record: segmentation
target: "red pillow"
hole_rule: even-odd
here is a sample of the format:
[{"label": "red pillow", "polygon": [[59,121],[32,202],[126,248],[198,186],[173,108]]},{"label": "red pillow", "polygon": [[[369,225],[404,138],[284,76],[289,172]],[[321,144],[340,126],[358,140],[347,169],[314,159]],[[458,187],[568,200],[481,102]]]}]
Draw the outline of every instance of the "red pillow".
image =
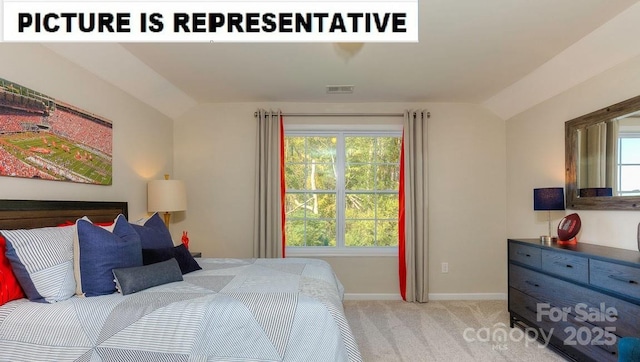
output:
[{"label": "red pillow", "polygon": [[0,306],[10,301],[17,299],[24,298],[25,296],[13,272],[10,262],[5,256],[6,248],[6,239],[0,234]]},{"label": "red pillow", "polygon": [[[66,221],[56,226],[60,227],[73,226],[77,223],[76,222],[68,220],[66,220]],[[94,225],[101,226],[109,226],[113,225],[114,222],[112,221],[108,222],[93,222]]]}]

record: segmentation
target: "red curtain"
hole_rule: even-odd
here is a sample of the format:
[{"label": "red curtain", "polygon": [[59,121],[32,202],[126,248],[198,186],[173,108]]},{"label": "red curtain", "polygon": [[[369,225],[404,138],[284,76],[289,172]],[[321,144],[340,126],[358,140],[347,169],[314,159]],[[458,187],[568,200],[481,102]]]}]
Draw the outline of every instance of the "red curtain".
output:
[{"label": "red curtain", "polygon": [[406,274],[405,241],[405,189],[404,166],[404,131],[403,133],[401,145],[400,162],[399,195],[399,214],[398,225],[399,239],[398,246],[399,268],[399,283],[401,296],[406,302]]},{"label": "red curtain", "polygon": [[284,136],[284,131],[283,118],[280,114],[280,180],[281,202],[281,213],[282,253],[282,257],[285,258],[286,245],[285,226],[285,194],[286,190],[285,175],[285,159]]}]

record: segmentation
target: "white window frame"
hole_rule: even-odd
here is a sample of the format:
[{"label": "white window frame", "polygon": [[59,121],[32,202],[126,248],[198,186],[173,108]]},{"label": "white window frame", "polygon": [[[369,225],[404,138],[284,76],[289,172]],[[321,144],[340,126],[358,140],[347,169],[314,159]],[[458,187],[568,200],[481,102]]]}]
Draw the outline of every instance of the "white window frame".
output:
[{"label": "white window frame", "polygon": [[635,193],[624,193],[621,188],[622,184],[622,168],[625,166],[639,166],[636,164],[628,164],[622,163],[622,139],[640,139],[640,132],[632,131],[628,132],[620,132],[618,136],[618,141],[617,168],[617,196],[635,196]]},{"label": "white window frame", "polygon": [[[390,256],[398,257],[398,246],[386,247],[347,247],[343,245],[344,240],[340,240],[340,235],[344,238],[344,176],[340,180],[336,180],[336,224],[338,237],[336,241],[338,245],[329,247],[309,246],[286,246],[286,255],[290,257],[300,257],[309,256],[313,257],[322,256],[328,257],[337,256],[362,256],[367,257]],[[393,136],[402,137],[402,124],[351,125],[329,124],[324,125],[298,124],[285,124],[284,129],[285,137],[290,136],[322,136],[335,135],[335,133],[343,133],[345,137],[350,135]],[[344,155],[339,152],[336,156],[336,168],[340,168],[344,171],[345,164]]]}]

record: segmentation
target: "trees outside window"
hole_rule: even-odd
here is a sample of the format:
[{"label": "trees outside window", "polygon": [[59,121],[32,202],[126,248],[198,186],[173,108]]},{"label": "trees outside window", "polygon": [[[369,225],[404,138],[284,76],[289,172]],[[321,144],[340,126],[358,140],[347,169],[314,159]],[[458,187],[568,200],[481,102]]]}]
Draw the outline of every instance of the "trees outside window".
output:
[{"label": "trees outside window", "polygon": [[343,131],[327,132],[292,131],[285,134],[286,223],[285,227],[287,248],[324,249],[390,248],[398,245],[398,197],[401,132],[347,132]]}]

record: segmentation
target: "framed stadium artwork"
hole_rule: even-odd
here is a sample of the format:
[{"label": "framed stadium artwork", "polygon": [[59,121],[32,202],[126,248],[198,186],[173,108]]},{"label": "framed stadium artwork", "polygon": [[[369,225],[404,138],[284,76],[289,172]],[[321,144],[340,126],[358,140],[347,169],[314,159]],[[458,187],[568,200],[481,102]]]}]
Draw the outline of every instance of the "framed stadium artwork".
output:
[{"label": "framed stadium artwork", "polygon": [[64,181],[102,185],[112,185],[112,148],[113,140],[112,123],[108,120],[13,82],[0,78],[0,176],[5,176]]}]

